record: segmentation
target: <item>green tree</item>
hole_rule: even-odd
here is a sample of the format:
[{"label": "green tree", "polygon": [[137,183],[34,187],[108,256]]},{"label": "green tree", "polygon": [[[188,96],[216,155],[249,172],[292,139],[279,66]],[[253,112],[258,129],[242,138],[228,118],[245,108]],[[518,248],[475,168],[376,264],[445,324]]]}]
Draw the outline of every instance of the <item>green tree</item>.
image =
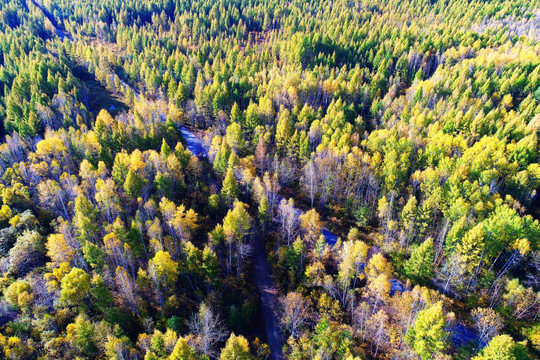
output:
[{"label": "green tree", "polygon": [[421,284],[427,284],[433,275],[434,249],[432,238],[428,238],[413,251],[409,260],[405,264],[404,268],[406,276]]},{"label": "green tree", "polygon": [[66,337],[69,342],[75,345],[81,354],[86,357],[91,358],[95,357],[98,351],[98,347],[94,340],[95,336],[95,326],[83,315],[79,315],[75,320],[75,322],[68,325],[66,329],[67,335]]},{"label": "green tree", "polygon": [[238,187],[237,181],[232,169],[229,167],[227,171],[226,175],[223,181],[221,192],[222,195],[229,205],[230,207],[233,202],[237,197],[239,192]]},{"label": "green tree", "polygon": [[279,114],[279,118],[278,122],[276,126],[276,143],[278,150],[283,154],[286,152],[286,148],[290,146],[289,141],[293,134],[293,129],[294,131],[292,117],[290,113],[287,109],[282,109]]},{"label": "green tree", "polygon": [[87,240],[85,244],[82,248],[84,258],[93,269],[100,271],[105,263],[104,256],[104,252],[96,245],[88,241]]},{"label": "green tree", "polygon": [[112,295],[110,291],[106,285],[101,275],[95,274],[92,279],[91,284],[92,286],[91,293],[94,299],[95,303],[94,303],[96,308],[104,314],[110,307],[112,303],[113,299]]},{"label": "green tree", "polygon": [[85,299],[89,296],[91,288],[91,280],[89,275],[84,270],[77,268],[73,268],[70,272],[63,277],[61,281],[61,293],[60,300],[62,303],[84,307],[85,305]]},{"label": "green tree", "polygon": [[79,241],[83,244],[86,240],[91,240],[99,234],[99,229],[97,225],[98,213],[92,203],[83,195],[79,195],[75,200],[75,214],[73,222],[76,227]]},{"label": "green tree", "polygon": [[526,348],[523,344],[517,343],[508,335],[503,334],[493,338],[485,348],[481,351],[479,355],[473,358],[473,360],[525,360],[529,359]]},{"label": "green tree", "polygon": [[415,322],[411,329],[409,329],[406,335],[406,339],[415,352],[424,360],[431,359],[435,354],[443,352],[447,347],[446,340],[448,336],[446,329],[446,319],[443,313],[442,307],[442,303],[439,302],[419,312]]},{"label": "green tree", "polygon": [[130,169],[127,174],[126,179],[123,186],[124,190],[129,197],[135,198],[139,197],[141,195],[141,191],[143,186],[143,181],[136,172],[131,169]]},{"label": "green tree", "polygon": [[265,228],[267,223],[271,220],[271,216],[267,196],[263,195],[259,204],[258,211],[258,216],[264,235]]}]

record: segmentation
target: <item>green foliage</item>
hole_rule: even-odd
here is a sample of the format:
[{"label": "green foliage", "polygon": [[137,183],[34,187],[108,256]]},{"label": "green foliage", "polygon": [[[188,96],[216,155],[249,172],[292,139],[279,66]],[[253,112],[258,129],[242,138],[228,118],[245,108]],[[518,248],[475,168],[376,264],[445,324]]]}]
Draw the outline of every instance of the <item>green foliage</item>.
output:
[{"label": "green foliage", "polygon": [[434,354],[442,352],[447,347],[446,340],[448,335],[446,331],[446,320],[442,310],[442,303],[438,303],[430,307],[419,312],[413,327],[408,330],[407,335],[407,341],[418,355],[423,359],[430,359]]},{"label": "green foliage", "polygon": [[405,263],[404,268],[406,276],[421,284],[425,284],[429,282],[433,275],[434,251],[433,242],[431,238],[429,238],[412,251],[410,259]]},{"label": "green foliage", "polygon": [[493,338],[485,348],[481,352],[480,354],[472,359],[477,360],[489,360],[493,359],[508,360],[522,360],[529,359],[526,348],[523,344],[519,343],[515,343],[513,339],[508,335],[500,335]]},{"label": "green foliage", "polygon": [[77,268],[73,268],[70,272],[63,277],[61,281],[61,292],[60,301],[65,304],[84,307],[85,305],[85,300],[90,293],[91,287],[91,280],[89,275],[84,270]]}]

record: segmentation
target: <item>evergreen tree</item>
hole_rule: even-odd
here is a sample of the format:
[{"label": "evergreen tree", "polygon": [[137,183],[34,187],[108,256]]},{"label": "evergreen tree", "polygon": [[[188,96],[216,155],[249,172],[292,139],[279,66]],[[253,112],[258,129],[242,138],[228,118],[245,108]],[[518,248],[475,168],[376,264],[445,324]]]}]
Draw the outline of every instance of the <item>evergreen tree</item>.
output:
[{"label": "evergreen tree", "polygon": [[140,196],[143,185],[143,181],[136,172],[131,169],[130,169],[127,174],[124,184],[123,188],[127,195],[133,198],[136,198]]},{"label": "evergreen tree", "polygon": [[229,167],[223,181],[221,192],[222,195],[230,206],[231,206],[234,201],[238,195],[239,192],[236,178],[231,168]]},{"label": "evergreen tree", "polygon": [[446,329],[446,319],[442,310],[442,303],[439,302],[434,305],[419,312],[413,326],[408,330],[406,338],[412,348],[421,358],[423,360],[431,359],[435,354],[440,353],[447,347],[446,340],[448,336]]},{"label": "evergreen tree", "polygon": [[405,264],[404,268],[406,276],[421,284],[427,284],[433,276],[434,250],[432,238],[428,238],[413,251],[409,260]]}]

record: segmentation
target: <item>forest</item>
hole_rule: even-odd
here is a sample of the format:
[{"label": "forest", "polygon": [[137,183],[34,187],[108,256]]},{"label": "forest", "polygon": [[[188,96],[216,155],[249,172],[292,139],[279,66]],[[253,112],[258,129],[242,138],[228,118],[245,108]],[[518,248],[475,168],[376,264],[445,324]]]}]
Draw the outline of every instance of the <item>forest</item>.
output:
[{"label": "forest", "polygon": [[1,0],[0,11],[0,359],[207,360],[361,360],[380,359],[447,360],[526,360],[540,357],[540,0]]}]

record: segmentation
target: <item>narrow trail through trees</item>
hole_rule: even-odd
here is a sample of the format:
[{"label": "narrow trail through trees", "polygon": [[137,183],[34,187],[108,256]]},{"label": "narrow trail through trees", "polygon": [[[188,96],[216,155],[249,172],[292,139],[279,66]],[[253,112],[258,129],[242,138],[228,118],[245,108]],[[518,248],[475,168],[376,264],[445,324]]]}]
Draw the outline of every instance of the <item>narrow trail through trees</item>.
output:
[{"label": "narrow trail through trees", "polygon": [[280,332],[279,320],[279,315],[277,309],[278,302],[277,297],[277,291],[274,284],[272,272],[268,263],[264,242],[259,233],[255,232],[252,238],[252,257],[256,275],[260,296],[267,340],[271,350],[271,356],[273,360],[279,360],[283,358],[282,351],[282,340]]}]

